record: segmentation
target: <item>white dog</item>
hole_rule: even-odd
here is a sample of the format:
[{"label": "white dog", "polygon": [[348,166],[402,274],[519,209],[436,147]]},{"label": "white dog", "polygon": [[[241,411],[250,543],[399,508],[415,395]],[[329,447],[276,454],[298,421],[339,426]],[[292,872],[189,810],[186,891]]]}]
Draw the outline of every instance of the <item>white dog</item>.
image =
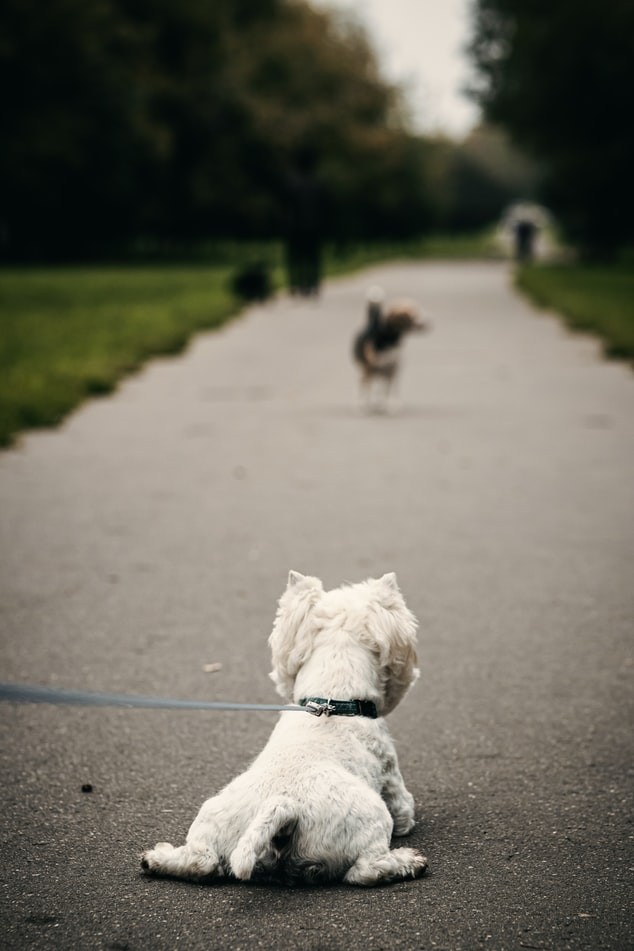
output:
[{"label": "white dog", "polygon": [[205,802],[190,829],[185,844],[178,848],[163,842],[142,855],[142,868],[150,873],[200,881],[226,877],[282,881],[286,883],[336,881],[365,886],[414,877],[426,871],[427,859],[413,848],[390,849],[391,835],[406,836],[414,827],[414,799],[404,786],[394,746],[383,717],[394,709],[418,675],[416,664],[416,619],[407,608],[393,574],[325,592],[319,579],[290,571],[287,590],[282,594],[270,640],[273,665],[271,676],[280,695],[308,709],[283,712],[267,744],[251,766],[214,797]]}]

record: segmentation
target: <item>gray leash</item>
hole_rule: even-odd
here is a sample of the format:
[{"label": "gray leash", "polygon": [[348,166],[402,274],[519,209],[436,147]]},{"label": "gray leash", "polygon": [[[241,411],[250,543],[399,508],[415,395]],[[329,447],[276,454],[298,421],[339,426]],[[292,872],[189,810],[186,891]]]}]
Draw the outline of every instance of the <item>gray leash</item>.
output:
[{"label": "gray leash", "polygon": [[308,712],[305,706],[290,704],[285,705],[167,699],[111,693],[100,693],[18,684],[0,683],[0,701],[19,703],[133,708],[137,707],[159,709],[260,711],[285,711]]}]

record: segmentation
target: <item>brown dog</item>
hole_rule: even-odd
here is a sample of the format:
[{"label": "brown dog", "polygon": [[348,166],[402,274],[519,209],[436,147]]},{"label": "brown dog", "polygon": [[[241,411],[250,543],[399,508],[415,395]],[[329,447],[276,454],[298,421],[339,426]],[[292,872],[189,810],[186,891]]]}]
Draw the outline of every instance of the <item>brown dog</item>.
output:
[{"label": "brown dog", "polygon": [[373,407],[378,410],[386,408],[391,389],[400,368],[400,345],[404,336],[411,332],[429,330],[429,324],[421,318],[419,308],[413,300],[402,298],[384,304],[384,294],[380,288],[371,288],[368,294],[367,325],[354,339],[353,355],[361,370],[361,386],[362,402],[366,408],[372,408],[372,393],[375,383],[380,383],[382,394]]}]

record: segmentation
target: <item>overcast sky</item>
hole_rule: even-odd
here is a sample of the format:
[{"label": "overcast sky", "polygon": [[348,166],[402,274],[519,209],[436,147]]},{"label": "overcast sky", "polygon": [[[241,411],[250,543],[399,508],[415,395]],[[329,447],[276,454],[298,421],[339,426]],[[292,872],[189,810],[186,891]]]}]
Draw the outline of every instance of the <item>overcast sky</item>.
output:
[{"label": "overcast sky", "polygon": [[463,137],[478,121],[478,110],[460,91],[469,77],[469,65],[464,49],[470,34],[470,16],[471,0],[312,0],[314,6],[350,10],[366,25],[387,77],[405,83],[410,91],[409,101],[418,129],[428,132],[441,131],[457,138]]}]

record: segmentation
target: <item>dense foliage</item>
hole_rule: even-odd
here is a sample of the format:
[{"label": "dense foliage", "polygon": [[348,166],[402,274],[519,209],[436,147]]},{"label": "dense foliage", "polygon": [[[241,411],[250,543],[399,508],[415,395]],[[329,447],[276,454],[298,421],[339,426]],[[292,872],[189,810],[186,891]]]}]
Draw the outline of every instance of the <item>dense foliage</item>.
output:
[{"label": "dense foliage", "polygon": [[5,258],[100,255],[140,235],[170,244],[212,236],[264,237],[279,234],[284,228],[285,182],[298,149],[316,149],[329,196],[329,229],[333,234],[400,235],[423,232],[429,218],[422,142],[406,131],[398,91],[382,79],[374,54],[360,28],[317,11],[297,0],[50,0],[5,0],[0,20],[0,80],[8,96],[0,174],[4,187],[1,236]]},{"label": "dense foliage", "polygon": [[96,259],[135,254],[188,255],[193,246],[214,238],[265,239],[281,237],[287,227],[289,184],[299,155],[313,152],[322,186],[324,238],[340,244],[360,239],[404,239],[434,230],[477,229],[489,224],[516,195],[517,184],[490,164],[500,150],[492,139],[492,157],[447,141],[426,139],[411,131],[402,92],[382,76],[377,58],[358,21],[314,9],[302,0],[80,0],[6,0],[0,8],[0,81],[5,91],[3,148],[0,152],[0,257],[11,262]]},{"label": "dense foliage", "polygon": [[490,119],[507,127],[521,145],[529,149],[547,165],[546,196],[572,239],[592,255],[609,255],[622,246],[634,242],[634,137],[631,118],[634,113],[634,84],[631,77],[634,58],[634,4],[629,0],[556,0],[476,0],[475,36],[471,50],[480,75],[476,95]]}]

